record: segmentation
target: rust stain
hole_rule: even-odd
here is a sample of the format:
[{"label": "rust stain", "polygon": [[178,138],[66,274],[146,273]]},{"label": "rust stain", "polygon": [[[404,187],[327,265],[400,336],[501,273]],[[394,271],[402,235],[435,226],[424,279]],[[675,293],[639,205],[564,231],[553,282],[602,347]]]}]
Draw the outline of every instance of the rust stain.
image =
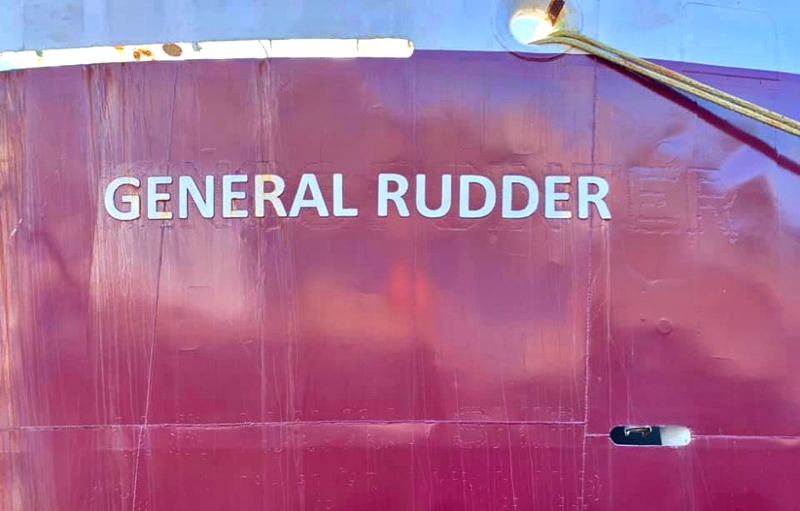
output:
[{"label": "rust stain", "polygon": [[551,0],[548,6],[547,10],[547,14],[549,21],[551,25],[555,25],[560,17],[564,9],[565,5],[565,0]]},{"label": "rust stain", "polygon": [[133,56],[136,61],[140,61],[143,57],[149,58],[153,58],[153,52],[145,48],[138,48],[140,49],[135,49],[133,52]]},{"label": "rust stain", "polygon": [[183,51],[179,45],[173,43],[169,43],[162,46],[163,51],[168,55],[172,57],[180,57]]}]

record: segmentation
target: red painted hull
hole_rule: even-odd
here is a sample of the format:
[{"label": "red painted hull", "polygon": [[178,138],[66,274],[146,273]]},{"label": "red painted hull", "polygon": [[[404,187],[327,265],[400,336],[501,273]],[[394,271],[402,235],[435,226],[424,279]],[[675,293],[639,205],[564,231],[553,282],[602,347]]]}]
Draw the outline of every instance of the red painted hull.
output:
[{"label": "red painted hull", "polygon": [[[0,400],[0,508],[34,510],[406,509],[783,510],[800,504],[796,481],[800,476],[800,346],[800,190],[799,141],[724,112],[710,113],[693,102],[581,56],[532,63],[507,55],[422,53],[407,61],[190,62],[52,69],[0,74],[0,168],[2,172],[3,324]],[[305,171],[325,177],[341,171],[347,178],[347,198],[363,212],[358,218],[268,218],[118,222],[103,211],[103,187],[116,176],[253,174],[266,167],[286,177],[289,189]],[[489,175],[595,174],[609,179],[611,220],[549,220],[538,214],[526,220],[377,217],[373,189],[380,172]],[[800,77],[680,65],[708,82],[797,118]],[[611,427],[630,424],[686,425],[694,441],[684,448],[619,447],[607,438]]]}]

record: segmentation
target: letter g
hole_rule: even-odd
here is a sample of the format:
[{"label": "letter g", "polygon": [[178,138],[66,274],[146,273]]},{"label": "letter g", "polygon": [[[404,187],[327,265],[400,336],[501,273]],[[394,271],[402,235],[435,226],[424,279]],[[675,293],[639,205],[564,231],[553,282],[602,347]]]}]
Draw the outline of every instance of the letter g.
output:
[{"label": "letter g", "polygon": [[116,207],[115,197],[117,190],[123,186],[130,185],[138,189],[141,185],[140,180],[134,177],[120,177],[112,181],[107,187],[104,198],[105,207],[108,213],[112,218],[123,221],[128,221],[137,219],[140,215],[140,197],[137,195],[122,195],[120,199],[122,203],[131,205],[129,211],[122,211]]}]

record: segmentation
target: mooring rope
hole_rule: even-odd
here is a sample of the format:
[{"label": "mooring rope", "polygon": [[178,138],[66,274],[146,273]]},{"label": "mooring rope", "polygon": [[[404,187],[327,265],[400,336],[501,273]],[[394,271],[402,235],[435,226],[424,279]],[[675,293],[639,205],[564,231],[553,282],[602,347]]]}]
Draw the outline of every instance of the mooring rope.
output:
[{"label": "mooring rope", "polygon": [[530,43],[535,45],[558,44],[574,47],[616,65],[674,88],[693,95],[796,136],[800,136],[800,122],[705,84],[669,69],[613,48],[600,42],[574,31],[559,30],[552,33],[547,37]]}]

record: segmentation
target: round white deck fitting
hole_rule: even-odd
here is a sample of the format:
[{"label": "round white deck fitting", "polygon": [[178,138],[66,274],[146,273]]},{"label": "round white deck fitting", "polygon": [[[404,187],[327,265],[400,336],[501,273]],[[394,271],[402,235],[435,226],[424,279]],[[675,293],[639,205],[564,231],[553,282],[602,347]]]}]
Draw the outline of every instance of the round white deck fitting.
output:
[{"label": "round white deck fitting", "polygon": [[560,45],[548,45],[534,46],[529,43],[545,38],[556,30],[569,30],[580,31],[582,27],[582,18],[577,0],[497,0],[494,15],[493,31],[500,45],[508,51],[513,53],[536,58],[558,56],[567,52],[570,48]]}]

